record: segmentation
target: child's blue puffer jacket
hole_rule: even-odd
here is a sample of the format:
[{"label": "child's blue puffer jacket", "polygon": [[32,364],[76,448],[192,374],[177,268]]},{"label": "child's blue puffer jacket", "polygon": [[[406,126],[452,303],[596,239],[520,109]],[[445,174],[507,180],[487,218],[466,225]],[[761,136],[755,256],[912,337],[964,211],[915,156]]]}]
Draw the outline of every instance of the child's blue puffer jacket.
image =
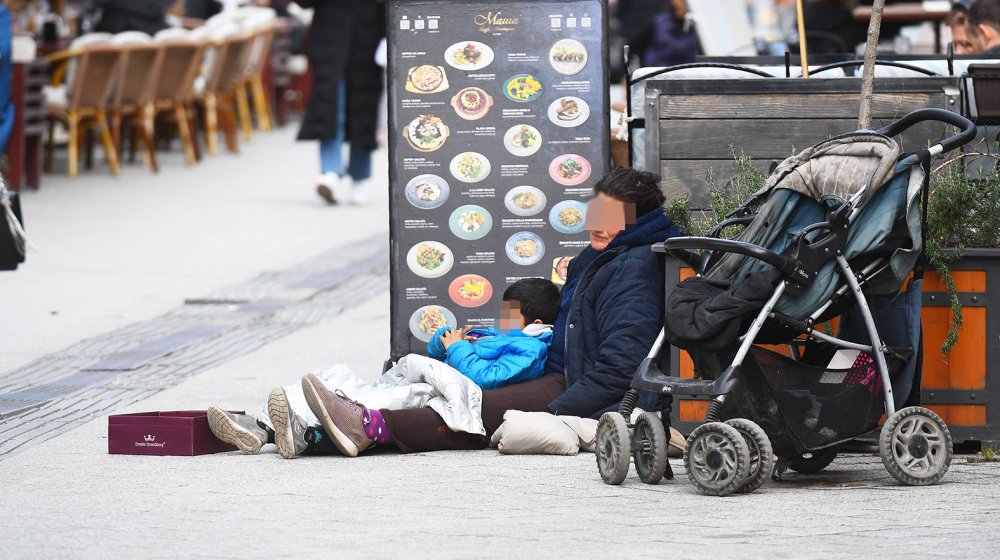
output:
[{"label": "child's blue puffer jacket", "polygon": [[478,334],[485,337],[473,343],[463,340],[452,344],[446,351],[439,338],[448,331],[449,327],[443,327],[433,335],[428,345],[428,356],[448,364],[470,379],[483,389],[493,389],[538,378],[543,374],[548,345],[551,339],[551,331],[542,333],[537,336],[528,335],[519,330],[513,330],[502,334],[492,329],[473,329],[469,334],[474,336]]}]

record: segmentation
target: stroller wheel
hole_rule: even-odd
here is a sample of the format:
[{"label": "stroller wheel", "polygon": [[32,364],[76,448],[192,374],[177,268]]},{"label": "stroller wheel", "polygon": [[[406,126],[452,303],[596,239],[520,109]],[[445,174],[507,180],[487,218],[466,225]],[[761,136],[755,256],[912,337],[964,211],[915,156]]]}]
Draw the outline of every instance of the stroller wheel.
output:
[{"label": "stroller wheel", "polygon": [[951,434],[944,421],[936,414],[930,410],[922,407],[908,407],[896,412],[887,420],[882,429],[879,440],[879,450],[882,461],[889,473],[898,481],[905,485],[920,486],[937,483],[948,471],[952,459],[953,445]]},{"label": "stroller wheel", "polygon": [[748,446],[740,432],[725,423],[711,422],[702,425],[695,429],[688,438],[683,457],[684,464],[689,478],[699,491],[709,495],[724,496],[735,492],[746,482],[750,461]]},{"label": "stroller wheel", "polygon": [[667,439],[665,429],[661,420],[654,412],[643,412],[638,418],[635,424],[632,439],[633,456],[637,473],[641,481],[648,484],[656,484],[663,478],[667,465]]},{"label": "stroller wheel", "polygon": [[630,441],[628,425],[624,417],[616,412],[607,412],[601,416],[598,426],[596,440],[596,458],[599,471],[604,483],[612,485],[620,485],[624,480],[628,472],[630,459]]},{"label": "stroller wheel", "polygon": [[795,457],[790,460],[788,465],[790,469],[802,474],[811,474],[821,471],[832,463],[838,454],[838,447],[829,447],[819,450],[810,452],[808,456],[802,455]]},{"label": "stroller wheel", "polygon": [[761,487],[772,474],[775,460],[771,443],[765,432],[755,423],[746,419],[732,419],[725,422],[726,424],[736,429],[743,437],[748,447],[750,458],[747,479],[744,485],[737,492],[744,493],[750,493]]}]

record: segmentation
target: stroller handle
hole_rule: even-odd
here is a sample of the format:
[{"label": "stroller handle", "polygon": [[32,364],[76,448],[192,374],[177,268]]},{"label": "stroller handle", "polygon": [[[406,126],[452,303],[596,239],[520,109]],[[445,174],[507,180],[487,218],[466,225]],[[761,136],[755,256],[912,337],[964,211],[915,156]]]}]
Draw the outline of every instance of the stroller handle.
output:
[{"label": "stroller handle", "polygon": [[961,129],[961,133],[946,138],[928,150],[933,155],[947,152],[966,144],[974,139],[977,133],[975,123],[960,115],[943,109],[931,108],[915,110],[902,118],[876,131],[877,133],[892,137],[900,134],[915,124],[927,121],[935,121],[949,124]]},{"label": "stroller handle", "polygon": [[653,252],[667,252],[672,254],[677,250],[698,249],[742,254],[762,261],[772,265],[787,277],[796,277],[800,272],[795,260],[766,249],[757,245],[739,241],[705,237],[674,237],[663,242],[653,245]]}]

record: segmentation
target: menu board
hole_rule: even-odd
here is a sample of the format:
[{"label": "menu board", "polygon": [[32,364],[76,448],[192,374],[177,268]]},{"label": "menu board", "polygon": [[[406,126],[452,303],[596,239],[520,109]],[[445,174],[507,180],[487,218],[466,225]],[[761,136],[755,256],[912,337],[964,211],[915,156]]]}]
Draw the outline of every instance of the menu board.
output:
[{"label": "menu board", "polygon": [[586,203],[609,164],[608,82],[605,3],[599,0],[477,2],[396,0],[388,9],[391,251],[391,340],[394,359],[411,352],[424,353],[431,334],[443,326],[496,327],[503,291],[520,278],[541,277],[563,285],[569,261],[589,243],[585,225]]}]

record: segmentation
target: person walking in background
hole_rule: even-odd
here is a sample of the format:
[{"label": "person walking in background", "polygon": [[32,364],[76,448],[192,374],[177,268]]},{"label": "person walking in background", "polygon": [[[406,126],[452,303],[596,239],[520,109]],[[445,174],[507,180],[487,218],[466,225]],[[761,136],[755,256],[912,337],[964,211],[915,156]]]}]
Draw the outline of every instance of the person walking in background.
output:
[{"label": "person walking in background", "polygon": [[11,13],[5,5],[9,3],[18,8],[23,8],[24,2],[5,2],[0,4],[0,154],[4,154],[13,130],[15,118],[15,109],[11,99],[11,76],[12,72],[11,47],[13,32]]},{"label": "person walking in background", "polygon": [[983,48],[978,37],[974,36],[967,31],[966,24],[969,9],[973,3],[973,0],[960,0],[953,3],[948,17],[945,22],[951,30],[954,53],[958,55],[975,54],[982,52]]},{"label": "person walking in background", "polygon": [[629,45],[639,57],[642,65],[648,67],[662,67],[695,62],[698,51],[697,39],[692,30],[686,28],[685,19],[688,10],[684,0],[661,0],[662,10],[654,16],[651,22],[629,38]]},{"label": "person walking in background", "polygon": [[979,41],[983,49],[982,54],[991,57],[1000,57],[1000,0],[975,0],[968,12],[966,23],[966,31],[970,39]]},{"label": "person walking in background", "polygon": [[[375,53],[381,40],[385,35],[385,3],[381,0],[295,0],[301,7],[315,9],[308,37],[308,52],[313,74],[313,86],[298,140],[320,140],[321,174],[317,183],[317,193],[330,204],[341,203],[351,200],[356,203],[364,203],[369,196],[364,183],[372,174],[372,153],[377,146],[376,137],[379,101],[383,85],[383,70],[375,63]],[[342,151],[345,142],[350,144],[350,156],[345,167]]]}]

